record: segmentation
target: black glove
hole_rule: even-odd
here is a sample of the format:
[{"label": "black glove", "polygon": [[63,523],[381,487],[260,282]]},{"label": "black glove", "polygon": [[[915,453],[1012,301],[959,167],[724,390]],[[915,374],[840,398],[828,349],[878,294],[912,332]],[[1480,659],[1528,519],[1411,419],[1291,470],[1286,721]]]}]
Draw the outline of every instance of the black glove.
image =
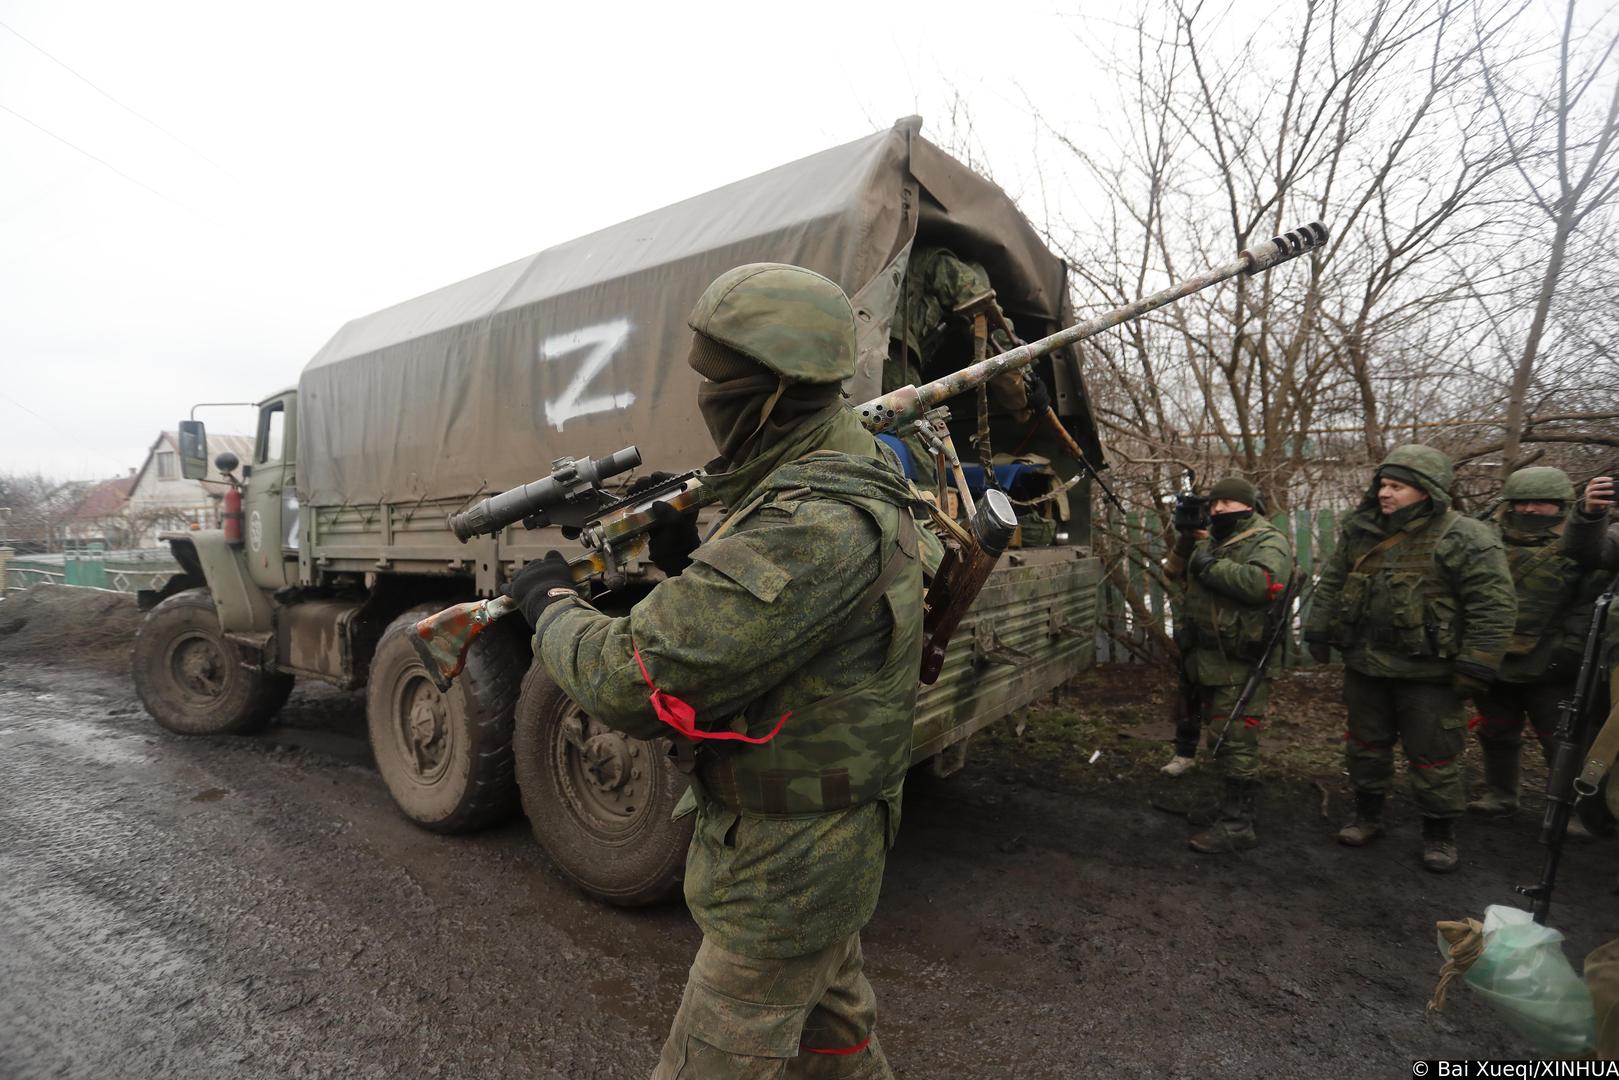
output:
[{"label": "black glove", "polygon": [[[691,554],[701,543],[695,510],[683,512],[662,501],[655,501],[650,508],[650,514],[655,524],[648,532],[649,555],[655,566],[667,576],[676,576],[691,564]],[[655,472],[632,483],[626,490],[627,495],[633,497],[673,478],[677,473]]]},{"label": "black glove", "polygon": [[1025,389],[1028,407],[1036,417],[1043,415],[1053,404],[1049,390],[1040,376],[1032,371],[1026,371],[1025,380]]},{"label": "black glove", "polygon": [[1188,569],[1193,576],[1201,577],[1219,558],[1206,548],[1194,552],[1188,561]]},{"label": "black glove", "polygon": [[1311,657],[1323,665],[1331,662],[1331,647],[1328,642],[1320,640],[1306,642],[1306,646]]},{"label": "black glove", "polygon": [[1488,691],[1496,676],[1495,671],[1485,665],[1465,660],[1458,660],[1453,663],[1453,686],[1458,694],[1471,698]]},{"label": "black glove", "polygon": [[[560,590],[573,591],[573,575],[566,560],[559,552],[552,550],[543,559],[526,564],[502,589],[502,594],[516,600],[520,610],[531,628],[536,626],[543,610],[563,597]],[[559,590],[558,595],[552,595],[553,590]]]}]

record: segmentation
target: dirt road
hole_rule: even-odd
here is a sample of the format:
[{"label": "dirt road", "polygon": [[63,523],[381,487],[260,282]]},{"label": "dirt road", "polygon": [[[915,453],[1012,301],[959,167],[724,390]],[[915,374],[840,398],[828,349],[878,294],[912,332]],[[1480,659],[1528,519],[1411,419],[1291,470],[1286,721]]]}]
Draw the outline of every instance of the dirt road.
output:
[{"label": "dirt road", "polygon": [[[368,759],[361,696],[300,688],[276,727],[263,737],[185,739],[164,733],[141,712],[126,679],[85,670],[11,663],[0,669],[0,1077],[50,1077],[644,1077],[650,1070],[699,937],[682,910],[622,912],[583,899],[546,863],[520,821],[477,837],[443,838],[416,830],[397,815]],[[1013,763],[991,756],[950,781],[913,784],[866,953],[880,1001],[883,1040],[901,1077],[1300,1076],[1329,1064],[1358,1076],[1406,1076],[1413,1057],[1518,1056],[1528,1052],[1463,992],[1437,1021],[1422,1015],[1437,966],[1432,924],[1504,901],[1539,868],[1531,821],[1463,827],[1464,870],[1440,879],[1417,867],[1417,819],[1407,803],[1395,803],[1390,837],[1368,851],[1340,848],[1311,788],[1272,794],[1261,813],[1262,848],[1243,858],[1203,859],[1185,850],[1186,824],[1150,808],[1140,787],[1111,779],[1104,754],[1094,783],[1040,791],[1012,779]],[[1576,852],[1560,887],[1557,924],[1571,933],[1574,960],[1614,931],[1613,849],[1600,844]]]}]

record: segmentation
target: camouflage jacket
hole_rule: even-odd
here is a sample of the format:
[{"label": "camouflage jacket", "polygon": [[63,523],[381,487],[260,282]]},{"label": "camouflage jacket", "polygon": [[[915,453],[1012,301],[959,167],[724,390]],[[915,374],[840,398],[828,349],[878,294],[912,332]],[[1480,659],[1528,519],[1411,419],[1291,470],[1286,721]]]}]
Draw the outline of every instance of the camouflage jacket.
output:
[{"label": "camouflage jacket", "polygon": [[1193,550],[1214,553],[1216,560],[1195,576],[1174,560],[1165,568],[1185,581],[1176,636],[1184,652],[1187,675],[1204,687],[1244,684],[1262,648],[1268,615],[1274,598],[1284,591],[1294,569],[1294,552],[1286,536],[1262,515],[1255,513],[1223,542],[1208,538],[1198,541]]},{"label": "camouflage jacket", "polygon": [[[1619,524],[1611,524],[1607,512],[1591,517],[1578,507],[1570,513],[1563,540],[1563,552],[1582,567],[1597,572],[1597,589],[1606,588],[1619,568]],[[1619,610],[1610,610],[1606,626],[1606,636],[1602,647],[1603,663],[1609,672],[1612,698],[1619,701]],[[1619,785],[1610,783],[1609,792],[1619,792]]]},{"label": "camouflage jacket", "polygon": [[[912,250],[890,332],[892,348],[884,369],[883,393],[939,376],[934,363],[953,329],[964,330],[970,325],[964,316],[956,314],[979,299],[994,295],[987,273],[980,264],[965,262],[945,248],[923,247]],[[989,383],[993,401],[1001,409],[1014,413],[1027,407],[1022,372],[1008,372],[997,377]],[[990,354],[1010,349],[1014,343],[997,329],[990,334]],[[952,370],[973,362],[971,352],[965,349],[959,357],[950,356],[944,366]]]},{"label": "camouflage jacket", "polygon": [[[1344,524],[1337,547],[1324,566],[1313,596],[1305,640],[1331,643],[1342,650],[1346,666],[1364,675],[1432,681],[1449,680],[1455,662],[1465,660],[1492,672],[1499,671],[1516,619],[1516,598],[1502,543],[1491,526],[1453,511],[1447,489],[1424,483],[1431,502],[1390,532],[1378,509],[1375,480],[1365,499]],[[1431,470],[1449,476],[1449,464],[1435,452],[1443,467]],[[1397,533],[1404,533],[1400,541],[1376,551]]]},{"label": "camouflage jacket", "polygon": [[1568,552],[1564,541],[1568,525],[1566,520],[1553,529],[1537,531],[1514,527],[1510,513],[1503,513],[1498,523],[1517,594],[1517,622],[1499,675],[1503,682],[1528,683],[1548,678],[1570,680],[1576,674],[1593,600],[1600,589],[1602,574],[1585,569]]},{"label": "camouflage jacket", "polygon": [[[847,409],[756,462],[706,481],[733,511],[723,534],[699,547],[688,570],[660,584],[625,617],[611,619],[581,604],[548,608],[536,633],[537,651],[557,684],[597,720],[647,739],[673,734],[654,714],[636,652],[659,689],[693,705],[701,728],[767,735],[784,714],[789,714],[776,738],[759,748],[704,742],[693,786],[698,817],[687,861],[686,899],[700,928],[730,950],[759,958],[804,955],[860,929],[875,909],[887,849],[898,829],[902,784],[909,757],[921,640],[922,574],[918,558],[907,559],[880,601],[855,607],[888,563],[902,514],[909,516],[910,489]],[[807,805],[834,772],[833,790],[822,806]],[[783,790],[779,806],[758,790],[776,779]]]}]

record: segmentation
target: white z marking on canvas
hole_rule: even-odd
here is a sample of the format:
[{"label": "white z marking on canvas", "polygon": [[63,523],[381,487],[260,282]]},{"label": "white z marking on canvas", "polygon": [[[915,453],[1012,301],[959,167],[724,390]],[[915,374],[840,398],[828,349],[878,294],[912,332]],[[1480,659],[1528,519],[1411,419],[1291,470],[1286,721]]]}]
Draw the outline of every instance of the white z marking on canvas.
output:
[{"label": "white z marking on canvas", "polygon": [[607,322],[547,338],[540,346],[540,360],[549,361],[583,350],[589,350],[578,370],[557,399],[545,403],[544,410],[547,421],[560,432],[568,420],[609,410],[626,408],[635,401],[635,394],[629,391],[585,397],[584,393],[593,378],[600,374],[628,337],[632,326],[626,318]]}]

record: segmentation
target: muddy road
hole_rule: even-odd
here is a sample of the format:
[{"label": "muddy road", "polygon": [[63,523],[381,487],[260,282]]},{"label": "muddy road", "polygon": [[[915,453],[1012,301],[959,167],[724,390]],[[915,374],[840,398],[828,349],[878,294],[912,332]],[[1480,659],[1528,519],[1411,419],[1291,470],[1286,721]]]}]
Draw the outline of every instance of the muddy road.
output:
[{"label": "muddy road", "polygon": [[[441,838],[413,828],[396,813],[368,758],[361,696],[301,687],[274,728],[261,737],[188,739],[166,734],[145,716],[124,677],[84,669],[11,662],[0,668],[0,1077],[447,1077],[632,1078],[649,1074],[699,936],[681,909],[623,912],[583,899],[548,864],[519,821],[475,837]],[[1243,857],[1205,859],[1185,850],[1185,823],[1149,808],[1143,790],[1097,766],[1094,783],[1031,787],[993,753],[953,780],[913,783],[877,917],[864,936],[884,1042],[901,1077],[1300,1076],[1327,1064],[1358,1076],[1407,1076],[1412,1058],[1526,1055],[1477,1000],[1458,992],[1444,1018],[1422,1014],[1437,968],[1433,921],[1481,913],[1538,870],[1533,821],[1463,826],[1463,871],[1436,878],[1417,866],[1418,822],[1408,803],[1394,801],[1389,837],[1366,851],[1338,847],[1312,787],[1270,793],[1261,810],[1262,848]],[[1614,932],[1614,849],[1599,843],[1575,851],[1559,889],[1556,924],[1570,933],[1574,961]]]}]

